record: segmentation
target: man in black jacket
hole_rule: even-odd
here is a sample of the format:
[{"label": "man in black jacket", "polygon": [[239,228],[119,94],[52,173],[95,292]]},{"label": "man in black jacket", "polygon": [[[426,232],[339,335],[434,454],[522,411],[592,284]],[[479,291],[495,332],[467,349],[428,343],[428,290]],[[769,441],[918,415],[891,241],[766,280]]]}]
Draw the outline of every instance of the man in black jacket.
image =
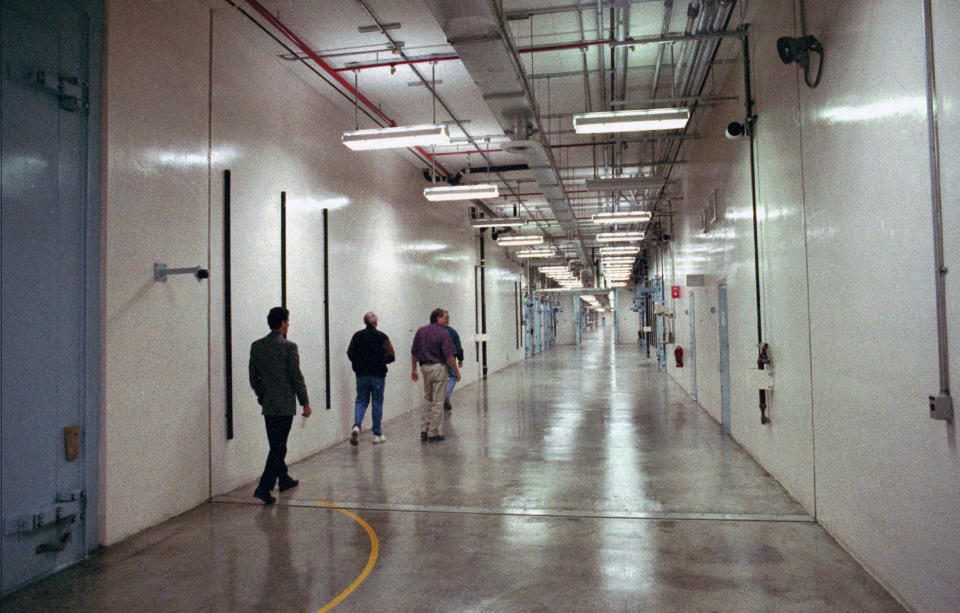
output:
[{"label": "man in black jacket", "polygon": [[373,443],[378,444],[386,441],[381,428],[382,411],[387,365],[395,360],[395,352],[388,336],[377,330],[378,321],[375,313],[367,312],[362,319],[366,327],[353,335],[347,353],[356,376],[356,384],[355,417],[350,439],[351,445],[357,446],[362,422],[368,404],[372,398]]}]

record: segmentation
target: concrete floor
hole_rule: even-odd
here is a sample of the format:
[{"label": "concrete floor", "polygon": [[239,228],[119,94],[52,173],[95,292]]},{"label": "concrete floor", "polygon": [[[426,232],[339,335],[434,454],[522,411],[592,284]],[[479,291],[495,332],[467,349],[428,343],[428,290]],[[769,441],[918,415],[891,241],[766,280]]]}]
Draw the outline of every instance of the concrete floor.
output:
[{"label": "concrete floor", "polygon": [[[454,409],[445,425],[446,442],[420,443],[418,410],[385,423],[386,444],[374,446],[366,429],[357,448],[344,442],[290,468],[302,485],[280,496],[279,504],[265,508],[251,496],[252,483],[129,539],[1,601],[3,611],[317,611],[347,591],[336,611],[903,611],[902,607],[688,396],[630,345],[613,346],[610,329],[589,334],[581,346],[555,348],[454,392]],[[387,403],[392,385],[410,385],[402,365],[388,378]],[[375,549],[377,556],[368,575],[362,574]]]}]

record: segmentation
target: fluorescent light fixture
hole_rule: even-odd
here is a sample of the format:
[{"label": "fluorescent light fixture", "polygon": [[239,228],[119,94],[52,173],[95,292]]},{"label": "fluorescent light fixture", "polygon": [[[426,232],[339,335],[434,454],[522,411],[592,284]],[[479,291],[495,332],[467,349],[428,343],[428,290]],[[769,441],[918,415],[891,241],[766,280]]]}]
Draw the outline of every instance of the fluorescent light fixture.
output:
[{"label": "fluorescent light fixture", "polygon": [[503,236],[496,239],[499,246],[511,246],[534,245],[542,244],[544,240],[543,235],[518,235],[514,236]]},{"label": "fluorescent light fixture", "polygon": [[626,287],[626,282],[611,282],[607,284],[609,287],[614,288]]},{"label": "fluorescent light fixture", "polygon": [[621,212],[616,212],[600,213],[592,216],[593,223],[600,224],[609,224],[639,222],[648,222],[652,217],[652,212],[648,211],[625,211]]},{"label": "fluorescent light fixture", "polygon": [[636,246],[619,246],[617,247],[603,247],[599,250],[601,256],[614,255],[632,255],[640,252],[640,248]]},{"label": "fluorescent light fixture", "polygon": [[[653,187],[658,187],[662,185],[666,182],[666,178],[657,176],[651,177],[624,177],[601,179],[588,179],[584,181],[585,190],[596,191],[631,190]],[[612,221],[607,223],[617,223],[616,221]]]},{"label": "fluorescent light fixture", "polygon": [[614,233],[601,233],[597,235],[596,240],[602,242],[621,242],[642,240],[644,237],[644,232],[616,232]]},{"label": "fluorescent light fixture", "polygon": [[450,143],[446,124],[438,124],[436,125],[421,125],[368,129],[346,132],[342,136],[342,143],[353,150],[366,150],[396,148],[419,146],[442,145]]},{"label": "fluorescent light fixture", "polygon": [[507,227],[523,225],[524,222],[522,218],[516,217],[509,218],[484,218],[471,220],[471,227],[476,228]]},{"label": "fluorescent light fixture", "polygon": [[568,272],[569,270],[568,266],[554,265],[547,265],[543,266],[538,266],[539,271],[543,273],[552,272]]},{"label": "fluorescent light fixture", "polygon": [[521,258],[541,258],[552,257],[554,256],[554,252],[552,248],[534,248],[532,249],[524,249],[520,250],[515,253],[516,257]]},{"label": "fluorescent light fixture", "polygon": [[497,184],[478,184],[476,185],[465,185],[429,187],[424,189],[424,197],[430,201],[449,201],[494,198],[500,196]]},{"label": "fluorescent light fixture", "polygon": [[614,256],[602,258],[602,263],[604,266],[609,265],[623,264],[627,264],[632,265],[635,259],[635,258],[628,256]]},{"label": "fluorescent light fixture", "polygon": [[668,130],[680,129],[686,126],[689,119],[689,108],[659,108],[590,113],[573,115],[573,124],[576,133],[599,133]]}]

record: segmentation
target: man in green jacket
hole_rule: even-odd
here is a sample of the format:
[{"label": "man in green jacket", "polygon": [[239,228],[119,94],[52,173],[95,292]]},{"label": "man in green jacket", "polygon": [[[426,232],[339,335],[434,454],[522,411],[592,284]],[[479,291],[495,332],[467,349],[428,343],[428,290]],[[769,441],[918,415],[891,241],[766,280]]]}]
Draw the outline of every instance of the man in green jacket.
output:
[{"label": "man in green jacket", "polygon": [[250,383],[262,408],[270,448],[264,470],[254,496],[262,500],[266,506],[277,501],[270,493],[277,483],[281,492],[297,486],[299,482],[290,476],[285,462],[286,446],[298,399],[303,408],[303,415],[306,419],[312,413],[303,376],[300,369],[297,345],[286,338],[289,325],[289,311],[281,306],[270,309],[267,319],[271,333],[253,343],[250,350],[249,371]]}]

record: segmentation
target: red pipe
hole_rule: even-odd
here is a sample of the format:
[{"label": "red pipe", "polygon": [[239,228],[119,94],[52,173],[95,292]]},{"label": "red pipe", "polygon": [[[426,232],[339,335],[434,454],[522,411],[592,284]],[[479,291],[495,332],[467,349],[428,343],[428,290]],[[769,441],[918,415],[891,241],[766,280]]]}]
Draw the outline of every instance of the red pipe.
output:
[{"label": "red pipe", "polygon": [[[364,96],[346,80],[338,74],[336,70],[319,57],[317,53],[305,43],[284,24],[263,7],[257,0],[245,0],[251,7],[299,48],[303,53],[317,64],[322,69],[335,79],[339,84],[356,97],[358,102],[363,102],[365,106],[383,120],[391,127],[396,127],[397,123],[381,111],[374,103]],[[433,156],[420,146],[413,147],[434,164],[440,171],[449,177],[450,173],[434,160]]]}]

